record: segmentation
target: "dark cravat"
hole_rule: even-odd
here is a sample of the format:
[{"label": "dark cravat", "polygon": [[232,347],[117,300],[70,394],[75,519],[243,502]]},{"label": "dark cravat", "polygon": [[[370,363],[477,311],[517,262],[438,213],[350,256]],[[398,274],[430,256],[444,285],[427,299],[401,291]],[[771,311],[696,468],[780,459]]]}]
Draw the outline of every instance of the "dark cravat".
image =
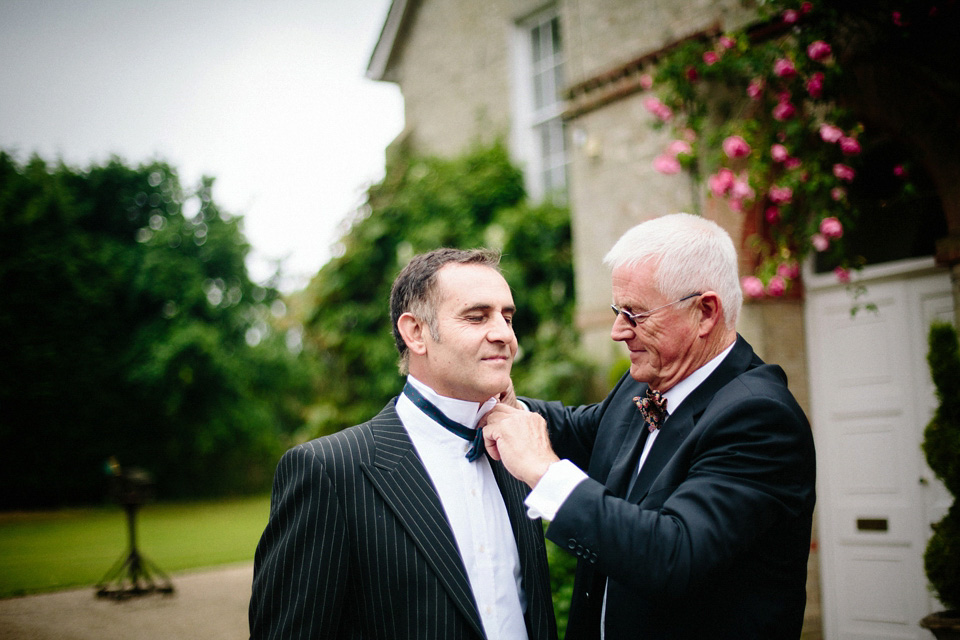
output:
[{"label": "dark cravat", "polygon": [[423,396],[417,389],[407,382],[402,393],[407,396],[411,401],[429,417],[452,433],[472,443],[466,455],[467,460],[472,462],[479,458],[485,449],[483,442],[482,429],[471,429],[449,418],[437,407]]},{"label": "dark cravat", "polygon": [[648,387],[644,396],[639,396],[632,398],[639,409],[650,432],[653,432],[661,427],[667,414],[666,409],[667,401],[659,391],[654,391]]}]

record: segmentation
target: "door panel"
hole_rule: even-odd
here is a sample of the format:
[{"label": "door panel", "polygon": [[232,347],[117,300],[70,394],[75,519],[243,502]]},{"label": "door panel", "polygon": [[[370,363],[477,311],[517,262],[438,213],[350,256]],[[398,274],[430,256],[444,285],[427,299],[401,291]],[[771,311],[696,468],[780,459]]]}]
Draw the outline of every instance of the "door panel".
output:
[{"label": "door panel", "polygon": [[813,422],[818,454],[818,510],[825,637],[829,640],[927,639],[930,635],[916,623],[937,606],[929,597],[921,561],[932,516],[936,516],[942,487],[930,478],[920,448],[923,428],[931,415],[935,402],[926,361],[926,335],[931,320],[952,318],[952,300],[948,274],[928,268],[921,273],[907,273],[866,282],[866,301],[876,305],[876,312],[862,310],[851,315],[852,300],[845,289],[839,286],[809,287],[805,312]]}]

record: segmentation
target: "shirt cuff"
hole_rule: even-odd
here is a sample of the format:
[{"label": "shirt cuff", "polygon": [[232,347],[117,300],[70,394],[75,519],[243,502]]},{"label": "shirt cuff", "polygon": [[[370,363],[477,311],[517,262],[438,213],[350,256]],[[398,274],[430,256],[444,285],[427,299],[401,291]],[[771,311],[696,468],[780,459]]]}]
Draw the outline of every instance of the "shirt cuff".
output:
[{"label": "shirt cuff", "polygon": [[578,484],[588,477],[585,473],[570,461],[565,459],[552,463],[525,500],[528,517],[532,519],[541,518],[551,522],[559,509]]}]

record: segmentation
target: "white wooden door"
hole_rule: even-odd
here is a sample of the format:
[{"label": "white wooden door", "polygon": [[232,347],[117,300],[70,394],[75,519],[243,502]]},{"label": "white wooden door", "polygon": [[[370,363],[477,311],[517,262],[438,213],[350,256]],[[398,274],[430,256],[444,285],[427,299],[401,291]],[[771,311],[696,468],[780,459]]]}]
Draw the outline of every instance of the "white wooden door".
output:
[{"label": "white wooden door", "polygon": [[926,613],[942,608],[929,594],[921,560],[932,522],[941,518],[949,504],[949,496],[927,467],[919,444],[936,402],[926,360],[928,327],[934,319],[953,321],[953,305],[947,271],[935,269],[930,258],[867,268],[862,281],[868,292],[859,301],[876,304],[877,312],[862,310],[852,316],[853,299],[846,289],[829,278],[809,277],[805,318],[810,378],[812,421],[816,439],[818,467],[818,510],[824,633],[826,640],[930,639],[931,635],[916,624]]}]

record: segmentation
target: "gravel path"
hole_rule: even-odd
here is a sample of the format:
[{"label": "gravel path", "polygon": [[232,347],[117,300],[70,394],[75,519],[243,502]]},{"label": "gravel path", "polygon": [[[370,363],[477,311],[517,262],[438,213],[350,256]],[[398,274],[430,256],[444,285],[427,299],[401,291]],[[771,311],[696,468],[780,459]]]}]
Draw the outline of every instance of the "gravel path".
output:
[{"label": "gravel path", "polygon": [[218,568],[170,575],[176,592],[171,595],[153,594],[118,602],[108,598],[97,598],[92,587],[46,594],[0,600],[0,640],[234,640],[248,638],[247,611],[252,579],[252,562]]}]

